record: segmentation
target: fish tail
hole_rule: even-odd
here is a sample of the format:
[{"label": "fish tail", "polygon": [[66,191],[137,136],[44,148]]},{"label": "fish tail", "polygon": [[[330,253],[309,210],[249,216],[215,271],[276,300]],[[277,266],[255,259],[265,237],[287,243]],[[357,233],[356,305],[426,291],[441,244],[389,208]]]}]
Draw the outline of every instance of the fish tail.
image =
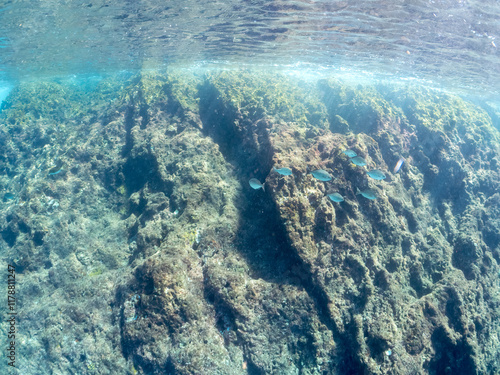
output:
[{"label": "fish tail", "polygon": [[362,194],[361,193],[361,192],[357,186],[356,188],[356,195]]},{"label": "fish tail", "polygon": [[265,193],[265,183],[266,182],[262,183],[262,188]]}]

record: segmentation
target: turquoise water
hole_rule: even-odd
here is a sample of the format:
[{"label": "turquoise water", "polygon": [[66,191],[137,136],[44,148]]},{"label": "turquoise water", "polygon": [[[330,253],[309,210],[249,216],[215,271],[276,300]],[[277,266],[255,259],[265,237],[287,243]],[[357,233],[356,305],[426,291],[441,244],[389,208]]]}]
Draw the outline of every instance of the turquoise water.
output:
[{"label": "turquoise water", "polygon": [[58,76],[113,73],[121,70],[160,69],[167,66],[236,68],[260,66],[331,72],[366,79],[416,80],[429,86],[498,101],[500,76],[500,24],[498,20],[500,5],[498,1],[331,1],[182,1],[166,3],[162,1],[86,1],[78,2],[13,0],[4,3],[0,12],[0,79],[12,81]]},{"label": "turquoise water", "polygon": [[11,87],[7,84],[6,83],[2,84],[0,82],[0,103],[7,97],[11,89]]},{"label": "turquoise water", "polygon": [[0,267],[4,272],[0,310],[0,374],[45,375],[62,374],[201,375],[500,374],[500,21],[500,1],[347,1],[301,0],[291,1],[9,0],[0,2]]}]

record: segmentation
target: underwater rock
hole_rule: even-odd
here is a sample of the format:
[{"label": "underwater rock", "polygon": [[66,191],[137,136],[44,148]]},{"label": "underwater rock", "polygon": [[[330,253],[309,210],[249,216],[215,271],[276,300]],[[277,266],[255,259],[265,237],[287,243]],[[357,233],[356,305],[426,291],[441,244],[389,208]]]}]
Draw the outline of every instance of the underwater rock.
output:
[{"label": "underwater rock", "polygon": [[[104,80],[89,90],[57,82],[24,84],[13,90],[0,116],[3,124],[0,153],[0,178],[4,199],[0,208],[1,251],[4,259],[18,267],[24,329],[31,334],[19,354],[23,373],[243,374],[321,373],[325,374],[498,373],[497,338],[500,332],[498,277],[500,267],[499,222],[500,203],[499,136],[485,111],[455,96],[418,88],[348,86],[332,79],[311,83],[280,75],[245,72],[211,72],[201,77],[173,71],[166,74],[150,73]],[[366,156],[375,171],[391,170],[402,154],[408,162],[384,186],[377,200],[356,199],[357,186],[367,187],[370,173],[352,165],[345,145]],[[267,194],[258,194],[247,187],[259,189],[264,185],[248,179],[251,175],[265,177]],[[293,166],[294,174],[287,168],[273,169],[275,165]],[[319,166],[325,169],[313,171],[315,181],[306,174]]]}]

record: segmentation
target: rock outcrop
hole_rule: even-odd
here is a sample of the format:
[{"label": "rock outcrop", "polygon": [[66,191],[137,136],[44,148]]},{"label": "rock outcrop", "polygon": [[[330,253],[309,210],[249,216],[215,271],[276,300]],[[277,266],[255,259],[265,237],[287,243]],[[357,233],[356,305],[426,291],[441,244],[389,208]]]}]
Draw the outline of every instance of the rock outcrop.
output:
[{"label": "rock outcrop", "polygon": [[[172,71],[165,74],[147,73],[80,85],[61,82],[24,84],[13,91],[0,112],[0,186],[5,197],[0,210],[0,252],[3,263],[16,266],[20,333],[19,362],[23,374],[66,373],[111,374],[483,374],[499,372],[500,168],[500,136],[486,111],[458,97],[418,87],[381,86],[361,87],[330,79],[308,82],[283,75],[248,72],[216,72],[198,76]],[[342,151],[350,148],[367,160],[367,168],[355,166]],[[318,181],[308,172],[325,168],[334,178],[329,182]],[[387,178],[379,182],[367,176],[367,170],[376,168],[385,172]],[[369,187],[377,192],[377,200],[368,200],[355,192]],[[272,166],[292,168],[293,175],[286,177],[272,171]],[[250,177],[265,181],[265,191],[248,186]],[[345,201],[335,204],[325,194],[339,192]],[[406,160],[398,174],[392,170],[401,156]]]}]

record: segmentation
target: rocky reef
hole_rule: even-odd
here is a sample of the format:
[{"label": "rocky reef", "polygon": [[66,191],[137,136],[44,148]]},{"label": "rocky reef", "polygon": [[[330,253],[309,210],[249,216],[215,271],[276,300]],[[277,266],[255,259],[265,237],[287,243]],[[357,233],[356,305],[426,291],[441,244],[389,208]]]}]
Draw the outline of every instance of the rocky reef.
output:
[{"label": "rocky reef", "polygon": [[[452,95],[420,87],[384,85],[361,86],[334,79],[302,80],[290,75],[246,71],[194,73],[174,70],[163,73],[146,72],[132,76],[119,76],[85,83],[65,81],[24,83],[13,90],[0,111],[0,252],[2,263],[16,266],[18,306],[18,372],[24,374],[494,374],[500,372],[500,164],[500,135],[489,113],[479,106]],[[367,167],[355,166],[342,151],[350,148],[367,160]],[[318,181],[309,173],[317,168],[329,171],[332,181]],[[370,179],[366,171],[377,168],[388,176],[382,181]],[[370,187],[378,197],[371,201],[355,192]],[[248,183],[250,177],[265,182],[265,189],[253,190]],[[294,174],[285,177],[273,171],[273,167],[289,167]],[[325,195],[339,192],[345,200],[337,204]],[[406,160],[398,174],[392,168],[402,156]]]}]

